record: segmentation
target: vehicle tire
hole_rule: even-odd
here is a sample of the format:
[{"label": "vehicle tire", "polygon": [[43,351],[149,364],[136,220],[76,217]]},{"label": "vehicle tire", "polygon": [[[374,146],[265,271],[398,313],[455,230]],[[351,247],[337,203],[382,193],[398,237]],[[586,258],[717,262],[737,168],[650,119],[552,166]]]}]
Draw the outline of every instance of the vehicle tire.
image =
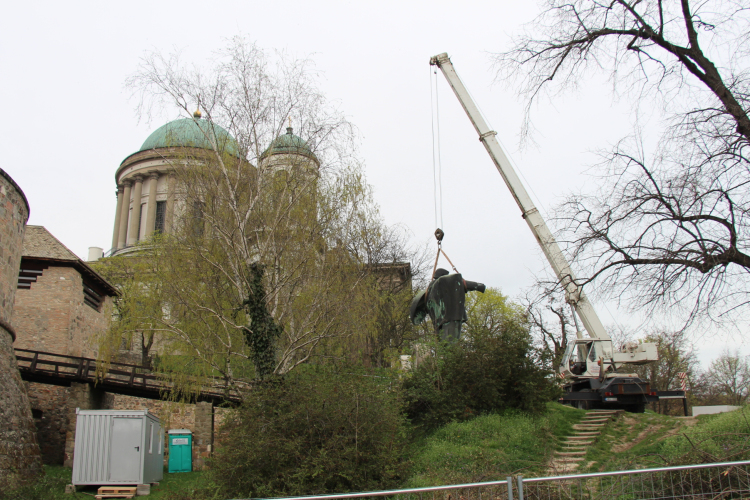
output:
[{"label": "vehicle tire", "polygon": [[645,411],[645,404],[643,403],[639,403],[641,404],[636,404],[624,405],[623,409],[628,412],[633,413],[644,413]]}]

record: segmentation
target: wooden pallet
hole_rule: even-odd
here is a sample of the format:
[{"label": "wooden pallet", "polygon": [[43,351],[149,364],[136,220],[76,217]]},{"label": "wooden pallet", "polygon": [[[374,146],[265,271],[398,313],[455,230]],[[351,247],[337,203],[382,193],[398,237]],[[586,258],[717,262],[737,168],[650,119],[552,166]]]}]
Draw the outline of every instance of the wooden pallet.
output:
[{"label": "wooden pallet", "polygon": [[122,498],[131,499],[135,497],[137,489],[137,487],[131,487],[107,486],[105,487],[100,487],[98,490],[98,494],[94,497],[99,500],[109,498]]}]

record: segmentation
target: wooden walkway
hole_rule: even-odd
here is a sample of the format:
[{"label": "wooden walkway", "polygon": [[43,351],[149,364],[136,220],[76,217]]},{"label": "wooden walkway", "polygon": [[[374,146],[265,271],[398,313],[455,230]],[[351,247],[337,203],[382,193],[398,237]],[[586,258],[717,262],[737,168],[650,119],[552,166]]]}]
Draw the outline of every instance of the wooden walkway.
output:
[{"label": "wooden walkway", "polygon": [[[69,386],[72,382],[89,383],[102,390],[107,392],[151,399],[167,399],[172,391],[172,385],[165,376],[151,371],[147,367],[130,364],[112,362],[105,373],[97,373],[97,360],[90,358],[62,355],[54,353],[21,349],[14,349],[22,379],[27,381],[53,385]],[[241,403],[241,397],[233,390],[228,388],[222,379],[216,378],[211,386],[203,387],[197,397],[197,401],[208,401],[218,404],[226,402],[233,404]]]}]

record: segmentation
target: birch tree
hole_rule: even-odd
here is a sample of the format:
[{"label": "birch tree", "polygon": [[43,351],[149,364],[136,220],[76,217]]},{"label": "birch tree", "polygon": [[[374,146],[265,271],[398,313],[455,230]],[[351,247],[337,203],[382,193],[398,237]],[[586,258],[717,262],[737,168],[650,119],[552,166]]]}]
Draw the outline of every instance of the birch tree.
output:
[{"label": "birch tree", "polygon": [[[403,253],[363,253],[370,241],[382,246],[393,233],[382,222],[355,152],[355,129],[319,90],[313,63],[266,51],[237,37],[207,68],[195,68],[182,63],[178,57],[149,54],[129,82],[144,117],[166,108],[191,117],[196,106],[201,110],[200,127],[212,147],[202,152],[190,150],[173,160],[178,193],[172,229],[144,246],[157,250],[141,254],[159,259],[152,276],[162,291],[164,314],[153,320],[167,355],[160,358],[164,369],[184,371],[186,363],[193,375],[222,377],[230,387],[239,379],[287,373],[324,352],[337,352],[331,344],[343,344],[374,329],[377,320],[369,307],[378,291],[371,267]],[[304,137],[304,155],[287,155],[292,163],[281,168],[266,160],[266,150],[292,123],[295,136]],[[235,141],[228,145],[216,132],[216,124],[226,129]]]}]

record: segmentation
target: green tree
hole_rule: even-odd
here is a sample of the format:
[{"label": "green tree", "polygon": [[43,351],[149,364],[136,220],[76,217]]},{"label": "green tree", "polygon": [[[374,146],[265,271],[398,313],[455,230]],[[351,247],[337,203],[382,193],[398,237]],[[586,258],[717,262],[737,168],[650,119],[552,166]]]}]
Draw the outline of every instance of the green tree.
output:
[{"label": "green tree", "polygon": [[394,382],[389,376],[378,376],[349,367],[342,369],[308,366],[282,377],[275,377],[257,387],[241,408],[234,412],[223,428],[223,443],[212,462],[211,473],[215,483],[221,485],[224,496],[243,497],[263,497],[303,495],[386,489],[398,486],[405,479],[407,428]]}]

